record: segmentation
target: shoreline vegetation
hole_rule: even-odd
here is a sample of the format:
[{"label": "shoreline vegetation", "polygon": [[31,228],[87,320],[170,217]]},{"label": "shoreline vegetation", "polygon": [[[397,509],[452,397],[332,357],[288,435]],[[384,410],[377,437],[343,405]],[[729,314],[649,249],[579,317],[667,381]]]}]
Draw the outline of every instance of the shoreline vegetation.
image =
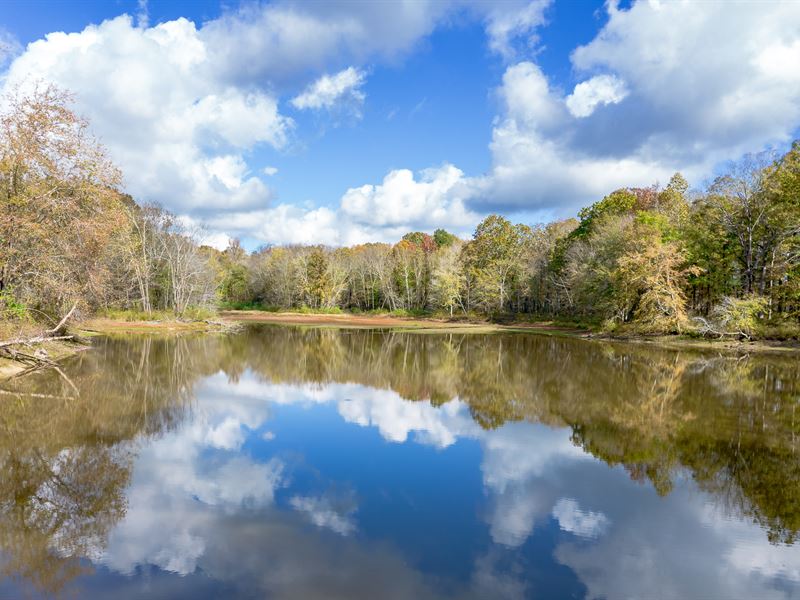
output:
[{"label": "shoreline vegetation", "polygon": [[[248,252],[233,238],[223,251],[205,244],[210,234],[160,207],[139,202],[122,191],[122,175],[90,132],[88,123],[73,112],[68,92],[42,84],[28,95],[13,94],[1,103],[0,122],[0,342],[35,337],[70,314],[69,326],[81,335],[226,331],[242,320],[329,326],[385,326],[422,331],[522,331],[698,347],[742,349],[795,348],[800,340],[800,140],[781,156],[764,153],[733,162],[703,190],[693,190],[678,172],[663,186],[620,188],[579,211],[577,217],[545,224],[515,224],[500,215],[487,215],[467,240],[445,230],[407,232],[397,243],[365,243],[340,247],[317,245],[264,246]],[[68,341],[49,350],[25,342],[17,357],[46,364],[48,355],[68,352]]]},{"label": "shoreline vegetation", "polygon": [[569,322],[524,320],[499,322],[478,318],[454,320],[446,316],[417,316],[395,315],[388,313],[362,314],[339,312],[308,312],[222,309],[211,319],[180,319],[168,316],[146,320],[136,313],[117,313],[112,317],[103,316],[95,317],[76,323],[70,329],[71,339],[47,339],[25,344],[27,352],[36,352],[48,361],[35,365],[0,355],[0,381],[25,374],[37,369],[56,365],[60,361],[91,348],[91,338],[97,336],[146,336],[169,337],[182,335],[231,333],[240,329],[243,324],[262,323],[270,325],[322,328],[363,329],[381,329],[421,334],[442,333],[469,334],[520,333],[566,337],[610,343],[643,344],[678,350],[716,351],[741,353],[800,352],[800,342],[789,340],[740,340],[699,338],[682,335],[632,335],[622,336],[605,333],[600,330]]}]

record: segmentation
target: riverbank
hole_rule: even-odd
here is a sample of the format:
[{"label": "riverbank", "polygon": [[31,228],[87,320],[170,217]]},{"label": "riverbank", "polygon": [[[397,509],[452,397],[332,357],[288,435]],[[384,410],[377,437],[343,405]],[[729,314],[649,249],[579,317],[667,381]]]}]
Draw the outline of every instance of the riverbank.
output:
[{"label": "riverbank", "polygon": [[598,341],[645,344],[668,348],[707,350],[743,353],[754,352],[800,352],[800,341],[786,341],[756,340],[748,341],[702,338],[674,335],[644,336],[614,336],[590,330],[547,321],[537,322],[522,321],[502,324],[482,321],[459,321],[422,317],[409,318],[390,315],[320,314],[285,312],[269,312],[253,310],[226,310],[219,313],[221,319],[234,322],[254,322],[304,326],[317,326],[347,328],[378,328],[426,333],[470,333],[521,332],[582,338]]},{"label": "riverbank", "polygon": [[800,342],[794,341],[752,340],[748,341],[742,340],[699,338],[675,335],[645,336],[620,336],[616,337],[605,335],[593,335],[592,339],[621,343],[650,345],[678,350],[694,349],[704,351],[734,352],[739,354],[756,353],[795,353],[800,354]]},{"label": "riverbank", "polygon": [[[152,320],[129,320],[122,318],[97,317],[78,323],[69,332],[77,335],[79,341],[59,340],[42,342],[26,348],[25,352],[38,352],[54,363],[91,347],[83,342],[94,336],[117,336],[146,335],[165,336],[232,332],[248,322],[290,326],[359,329],[381,329],[425,334],[444,333],[479,334],[503,332],[510,333],[528,333],[618,343],[641,344],[683,350],[731,352],[740,354],[753,353],[800,353],[800,341],[771,341],[767,340],[745,341],[726,339],[708,339],[683,336],[612,336],[587,329],[547,321],[539,322],[528,321],[502,323],[474,320],[462,320],[454,321],[429,317],[404,317],[392,315],[316,314],[289,312],[269,312],[253,310],[222,310],[215,319],[193,320],[166,319]],[[0,380],[16,376],[31,368],[30,364],[0,356]]]},{"label": "riverbank", "polygon": [[[18,348],[22,352],[33,354],[46,360],[55,363],[80,352],[91,348],[91,346],[76,341],[62,340],[49,340]],[[47,364],[33,365],[28,362],[14,359],[4,356],[0,356],[0,381],[20,375],[25,372],[45,367]]]},{"label": "riverbank", "polygon": [[99,335],[135,335],[142,334],[165,335],[196,333],[225,332],[231,329],[234,324],[230,321],[214,320],[183,320],[175,319],[153,320],[132,320],[98,317],[81,322],[74,328],[82,335],[88,337]]},{"label": "riverbank", "polygon": [[[231,321],[165,319],[152,321],[116,319],[98,317],[77,323],[69,328],[68,332],[75,339],[64,339],[44,340],[16,345],[12,348],[26,355],[44,359],[37,365],[23,357],[0,356],[0,381],[9,379],[40,368],[46,368],[80,352],[91,349],[91,338],[98,336],[121,336],[142,335],[165,336],[192,334],[225,333],[235,330],[239,325]],[[18,328],[7,326],[2,328],[3,335],[0,339],[34,339],[39,336],[35,329],[28,326]]]},{"label": "riverbank", "polygon": [[327,314],[315,314],[288,312],[269,312],[253,310],[226,310],[219,313],[220,318],[229,322],[250,322],[347,328],[374,328],[422,332],[435,332],[484,333],[503,331],[535,332],[545,334],[584,337],[590,334],[589,330],[558,325],[548,322],[524,322],[501,324],[484,321],[456,321],[426,317],[400,317],[392,315],[361,315],[345,313]]}]

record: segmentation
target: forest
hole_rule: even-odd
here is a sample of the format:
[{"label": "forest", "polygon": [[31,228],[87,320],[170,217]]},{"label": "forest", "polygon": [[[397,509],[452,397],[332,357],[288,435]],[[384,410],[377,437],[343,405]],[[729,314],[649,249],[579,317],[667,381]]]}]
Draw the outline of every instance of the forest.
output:
[{"label": "forest", "polygon": [[161,207],[138,202],[123,191],[122,176],[84,120],[73,111],[70,93],[42,84],[29,94],[17,92],[4,100],[0,122],[0,336],[36,324],[53,324],[74,305],[82,316],[127,311],[143,317],[203,318],[219,308],[288,309],[318,311],[391,311],[401,314],[466,319],[574,321],[612,332],[643,334],[683,333],[715,337],[792,339],[800,337],[800,140],[781,156],[765,153],[749,155],[730,165],[702,190],[693,190],[679,172],[665,186],[618,188],[571,218],[546,224],[515,224],[498,214],[485,217],[468,240],[443,230],[408,233],[395,244],[369,243],[350,247],[300,246],[265,246],[247,253],[235,239],[223,252],[203,244],[203,233]]}]

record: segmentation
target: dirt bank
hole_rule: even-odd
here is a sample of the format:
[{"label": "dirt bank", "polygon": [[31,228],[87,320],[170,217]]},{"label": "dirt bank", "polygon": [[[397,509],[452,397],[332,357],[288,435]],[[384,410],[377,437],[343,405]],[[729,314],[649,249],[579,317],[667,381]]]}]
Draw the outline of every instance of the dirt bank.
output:
[{"label": "dirt bank", "polygon": [[430,318],[406,318],[387,315],[319,314],[311,314],[284,312],[276,313],[260,311],[241,311],[231,310],[220,312],[220,318],[232,322],[255,322],[352,328],[379,328],[424,331],[476,333],[502,331],[533,331],[545,333],[582,336],[588,333],[588,331],[554,325],[550,323],[519,323],[504,325],[485,322],[464,322]]}]

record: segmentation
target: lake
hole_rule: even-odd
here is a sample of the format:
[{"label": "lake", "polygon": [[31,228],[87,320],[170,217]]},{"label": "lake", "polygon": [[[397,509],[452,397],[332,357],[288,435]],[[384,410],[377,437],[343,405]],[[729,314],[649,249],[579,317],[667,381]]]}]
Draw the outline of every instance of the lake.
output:
[{"label": "lake", "polygon": [[60,367],[0,384],[2,405],[0,435],[0,597],[169,598],[800,598],[800,550],[795,544],[800,526],[800,362],[796,353],[742,356],[530,334],[425,334],[375,330],[253,325],[236,334],[153,338],[104,338]]}]

